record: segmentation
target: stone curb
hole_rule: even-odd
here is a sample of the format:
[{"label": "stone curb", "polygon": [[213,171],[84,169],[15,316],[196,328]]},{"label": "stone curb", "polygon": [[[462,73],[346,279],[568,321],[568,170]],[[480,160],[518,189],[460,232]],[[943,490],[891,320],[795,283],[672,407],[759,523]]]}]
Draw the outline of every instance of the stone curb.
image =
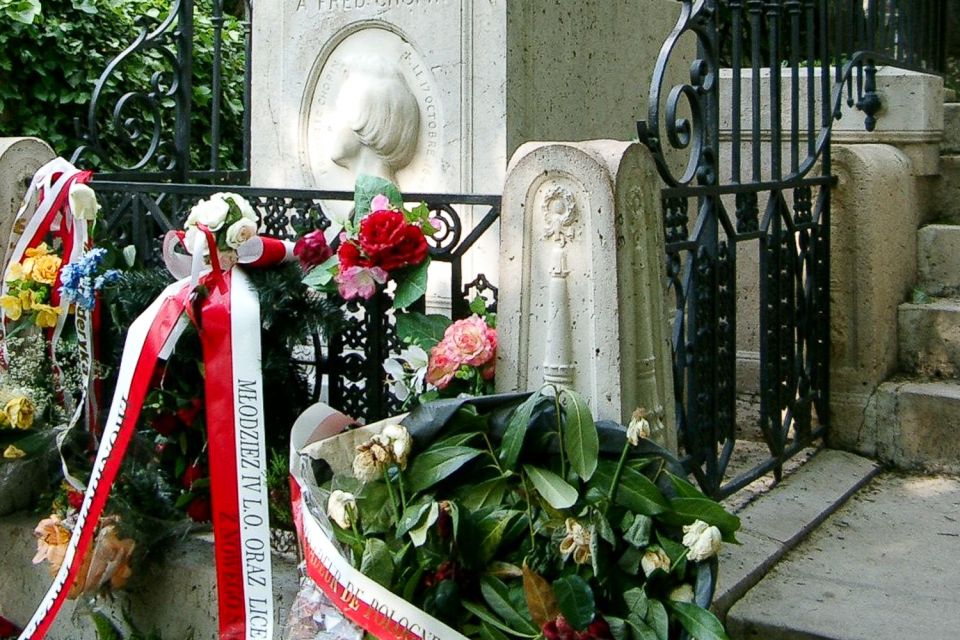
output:
[{"label": "stone curb", "polygon": [[738,514],[743,525],[737,536],[742,545],[725,545],[720,555],[720,567],[718,585],[712,609],[722,620],[733,605],[761,580],[774,565],[880,472],[881,468],[876,462],[850,453],[834,450],[822,450],[799,470],[785,479],[768,493],[749,504]]}]

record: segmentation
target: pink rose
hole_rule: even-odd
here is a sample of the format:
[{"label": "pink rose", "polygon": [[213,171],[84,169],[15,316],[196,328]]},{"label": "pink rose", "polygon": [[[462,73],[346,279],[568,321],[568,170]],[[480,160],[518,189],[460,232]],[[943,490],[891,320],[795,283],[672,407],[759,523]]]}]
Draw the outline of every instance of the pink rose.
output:
[{"label": "pink rose", "polygon": [[388,210],[391,208],[389,199],[386,195],[382,194],[377,194],[371,201],[371,211],[375,211]]},{"label": "pink rose", "polygon": [[322,230],[315,230],[298,239],[294,248],[294,255],[299,259],[301,266],[304,270],[308,270],[321,264],[331,257],[333,253],[327,242]]},{"label": "pink rose", "polygon": [[497,344],[495,331],[491,330],[479,316],[474,315],[469,318],[455,322],[445,331],[444,342],[450,341],[451,345],[461,363],[477,367],[483,366],[493,358]]},{"label": "pink rose", "polygon": [[340,295],[346,300],[361,297],[368,300],[374,295],[377,285],[385,283],[388,276],[387,272],[378,267],[352,266],[343,270],[335,277]]},{"label": "pink rose", "polygon": [[446,339],[445,339],[431,349],[427,368],[426,381],[440,389],[444,389],[454,377],[461,364],[457,357],[455,352],[451,350],[451,346]]}]

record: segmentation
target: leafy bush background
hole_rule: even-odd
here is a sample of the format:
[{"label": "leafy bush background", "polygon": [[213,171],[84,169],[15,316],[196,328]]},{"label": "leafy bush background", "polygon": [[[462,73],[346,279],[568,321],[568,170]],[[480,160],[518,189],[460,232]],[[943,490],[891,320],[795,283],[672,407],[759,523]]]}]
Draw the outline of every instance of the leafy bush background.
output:
[{"label": "leafy bush background", "polygon": [[[144,20],[153,27],[168,15],[171,0],[0,0],[0,136],[35,136],[48,142],[58,154],[68,156],[82,143],[74,120],[86,128],[88,108],[96,81],[111,60],[135,39]],[[83,165],[108,168],[110,162],[125,167],[138,160],[146,148],[146,140],[131,142],[107,129],[116,99],[129,90],[149,90],[151,76],[158,71],[164,72],[164,85],[169,83],[169,66],[157,51],[136,55],[110,78],[97,120],[109,149],[107,164],[85,155]],[[221,168],[238,168],[242,162],[243,63],[243,34],[238,15],[243,15],[241,2],[224,23],[223,91],[221,113]],[[210,122],[213,33],[209,2],[197,1],[194,23],[193,99],[191,125],[191,169],[209,168],[210,156]],[[172,141],[174,126],[174,100],[166,99],[161,108],[161,124],[166,136]],[[135,108],[124,113],[130,115],[147,110]],[[145,122],[152,128],[151,117]]]}]

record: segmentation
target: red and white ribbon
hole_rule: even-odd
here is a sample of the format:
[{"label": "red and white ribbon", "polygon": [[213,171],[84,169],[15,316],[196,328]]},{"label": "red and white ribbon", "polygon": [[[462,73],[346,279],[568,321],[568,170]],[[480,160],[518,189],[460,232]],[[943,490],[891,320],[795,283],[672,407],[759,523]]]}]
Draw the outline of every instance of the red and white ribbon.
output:
[{"label": "red and white ribbon", "polygon": [[[79,572],[140,415],[158,361],[171,354],[183,329],[183,316],[194,314],[193,300],[197,277],[207,293],[200,306],[199,317],[190,317],[198,326],[205,359],[205,389],[219,609],[219,638],[249,640],[273,637],[274,621],[263,412],[263,390],[260,363],[260,322],[258,298],[244,273],[238,269],[225,272],[220,269],[212,234],[205,231],[213,265],[203,273],[182,279],[167,288],[131,326],[128,333],[119,370],[117,386],[90,479],[62,565],[42,603],[20,636],[22,640],[43,638],[55,618]],[[276,247],[273,240],[264,239],[264,244]]]},{"label": "red and white ribbon", "polygon": [[361,573],[342,553],[326,523],[315,516],[311,509],[323,508],[313,497],[317,493],[308,461],[300,452],[307,445],[329,438],[335,438],[352,421],[323,403],[310,407],[298,420],[291,433],[291,448],[290,465],[293,513],[301,548],[304,554],[307,576],[348,619],[381,640],[468,640],[465,636],[418,608]]}]

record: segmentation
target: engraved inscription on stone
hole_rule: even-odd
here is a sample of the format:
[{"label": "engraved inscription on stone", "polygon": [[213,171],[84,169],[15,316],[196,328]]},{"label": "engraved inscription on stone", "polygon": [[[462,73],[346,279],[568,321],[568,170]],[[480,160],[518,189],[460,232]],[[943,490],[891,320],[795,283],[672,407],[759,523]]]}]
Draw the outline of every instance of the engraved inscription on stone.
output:
[{"label": "engraved inscription on stone", "polygon": [[414,190],[431,183],[435,189],[441,177],[439,100],[432,75],[414,48],[396,32],[372,25],[347,34],[325,57],[322,52],[306,87],[301,116],[301,154],[310,179],[317,187],[327,189],[350,189],[358,174],[378,175],[395,182],[404,190]]},{"label": "engraved inscription on stone", "polygon": [[346,11],[358,9],[384,9],[396,7],[429,6],[443,5],[447,0],[296,0],[296,10],[303,10],[314,7],[322,11],[327,10],[342,10]]}]

